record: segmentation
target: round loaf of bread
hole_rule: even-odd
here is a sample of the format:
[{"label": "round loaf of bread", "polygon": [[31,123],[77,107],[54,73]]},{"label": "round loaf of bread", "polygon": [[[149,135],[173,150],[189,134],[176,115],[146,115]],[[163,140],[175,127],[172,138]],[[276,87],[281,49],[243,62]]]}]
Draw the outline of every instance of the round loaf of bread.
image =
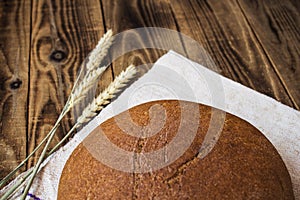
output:
[{"label": "round loaf of bread", "polygon": [[[204,105],[188,102],[167,100],[151,102],[134,107],[103,123],[90,133],[88,137],[74,150],[64,167],[59,184],[58,199],[273,199],[294,199],[290,176],[279,154],[269,141],[254,126],[239,118],[227,113],[222,118],[213,113],[218,110]],[[150,157],[157,151],[166,156],[161,160]],[[220,133],[213,133],[216,125],[222,128]],[[109,145],[102,143],[109,140]],[[143,156],[147,158],[141,163]],[[139,167],[144,164],[149,167]],[[118,151],[114,151],[117,147]]]}]

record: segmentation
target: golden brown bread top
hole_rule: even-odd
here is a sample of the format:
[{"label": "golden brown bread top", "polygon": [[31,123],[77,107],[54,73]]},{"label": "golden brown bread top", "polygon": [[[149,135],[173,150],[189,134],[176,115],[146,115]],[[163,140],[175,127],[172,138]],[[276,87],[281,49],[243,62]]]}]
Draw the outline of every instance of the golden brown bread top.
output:
[{"label": "golden brown bread top", "polygon": [[[93,131],[74,151],[66,163],[60,181],[58,195],[58,199],[294,199],[290,177],[282,160],[273,146],[257,129],[245,121],[227,113],[221,135],[211,152],[201,160],[197,156],[210,124],[212,108],[208,106],[188,102],[170,101],[156,101],[137,106],[129,110],[131,119],[136,125],[145,126],[150,123],[149,110],[152,105],[160,105],[165,108],[166,118],[162,129],[156,134],[147,138],[135,137],[123,132],[124,128],[113,119],[107,120]],[[197,118],[199,125],[194,139],[182,156],[163,168],[143,173],[130,173],[125,170],[117,170],[100,162],[96,155],[91,150],[98,148],[101,142],[97,139],[101,131],[111,142],[120,148],[129,152],[134,152],[133,157],[141,153],[153,152],[162,149],[175,138],[182,119],[182,103],[197,108],[199,112]],[[186,127],[186,134],[190,134],[190,129]],[[133,158],[133,162],[139,162]],[[122,169],[121,160],[119,164]],[[125,129],[130,130],[130,126]]]}]

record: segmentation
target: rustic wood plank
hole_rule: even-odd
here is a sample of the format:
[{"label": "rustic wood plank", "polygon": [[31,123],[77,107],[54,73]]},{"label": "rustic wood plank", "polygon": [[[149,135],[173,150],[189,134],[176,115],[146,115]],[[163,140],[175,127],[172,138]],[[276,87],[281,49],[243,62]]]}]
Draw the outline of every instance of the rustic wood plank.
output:
[{"label": "rustic wood plank", "polygon": [[[49,131],[56,120],[70,92],[80,65],[89,52],[93,49],[104,32],[101,9],[99,1],[95,0],[84,1],[78,0],[74,1],[60,0],[53,1],[47,0],[33,1],[32,14],[32,47],[30,65],[30,77],[28,121],[28,152],[31,152],[35,147],[45,136]],[[57,142],[69,128],[71,123],[73,123],[72,116],[68,117],[58,131],[53,143]],[[27,165],[29,167],[36,162],[37,156]],[[106,79],[111,81],[111,73],[106,73]]]},{"label": "rustic wood plank", "polygon": [[26,138],[27,116],[28,72],[29,51],[30,47],[30,9],[31,5],[30,1],[25,1],[12,0],[8,1],[0,1],[0,85],[0,136],[0,178],[2,178],[10,172],[21,161],[26,157]]},{"label": "rustic wood plank", "polygon": [[290,99],[268,59],[247,22],[238,4],[234,1],[197,1],[195,0],[185,1],[175,0],[171,4],[181,32],[192,37],[200,43],[212,58],[223,75],[255,90],[272,97],[290,106],[294,106]]},{"label": "rustic wood plank", "polygon": [[300,109],[300,1],[296,0],[282,1],[278,0],[254,1],[240,0],[240,5],[250,25],[259,41],[269,60],[286,89],[292,100],[295,108]]},{"label": "rustic wood plank", "polygon": [[[145,0],[142,1],[138,0],[122,1],[124,0],[101,0],[102,4],[105,21],[105,25],[107,29],[112,29],[114,33],[121,33],[126,30],[144,27],[162,27],[177,31],[177,26],[170,7],[170,2],[162,0],[157,1]],[[179,35],[175,35],[164,38],[163,44],[159,44],[167,48],[164,49],[139,49],[126,54],[113,62],[113,66],[114,74],[118,74],[130,64],[134,64],[137,66],[150,63],[154,63],[157,59],[167,52],[169,46],[173,45],[174,41],[180,41]],[[126,44],[130,43],[139,42],[141,48],[148,46],[144,42],[140,35],[124,35],[124,39],[117,42]],[[155,43],[154,38],[149,35],[144,37],[151,42]],[[181,43],[177,46],[180,50],[184,50]]]}]

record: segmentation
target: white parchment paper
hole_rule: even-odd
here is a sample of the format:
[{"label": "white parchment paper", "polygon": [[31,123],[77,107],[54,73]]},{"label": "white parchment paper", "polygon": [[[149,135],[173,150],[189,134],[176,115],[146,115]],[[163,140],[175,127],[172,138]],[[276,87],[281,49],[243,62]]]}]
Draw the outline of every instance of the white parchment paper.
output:
[{"label": "white parchment paper", "polygon": [[171,99],[178,99],[196,102],[212,106],[223,110],[244,119],[259,129],[271,142],[276,148],[282,157],[288,169],[292,179],[293,187],[296,199],[300,199],[300,112],[297,111],[278,102],[273,99],[261,94],[233,81],[223,77],[192,61],[172,51],[170,51],[156,62],[152,69],[127,89],[113,102],[108,106],[93,120],[87,125],[65,146],[46,161],[43,169],[39,173],[30,192],[40,199],[55,199],[57,194],[60,176],[64,166],[68,158],[79,143],[95,128],[101,123],[119,113],[139,104],[154,100]]}]

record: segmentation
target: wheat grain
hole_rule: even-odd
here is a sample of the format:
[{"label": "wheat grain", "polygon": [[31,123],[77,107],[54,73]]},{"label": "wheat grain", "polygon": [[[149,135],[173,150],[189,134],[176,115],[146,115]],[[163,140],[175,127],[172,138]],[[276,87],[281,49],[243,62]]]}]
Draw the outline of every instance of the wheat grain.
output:
[{"label": "wheat grain", "polygon": [[113,82],[101,93],[89,104],[86,107],[83,111],[81,115],[77,120],[76,123],[71,129],[50,152],[49,154],[52,154],[73,132],[73,131],[84,123],[86,123],[96,116],[98,112],[102,110],[106,104],[107,105],[110,101],[111,99],[115,97],[116,93],[120,92],[121,88],[123,88],[128,82],[128,81],[132,79],[136,73],[136,68],[132,65],[130,65],[126,70],[121,72],[119,76],[117,76]]},{"label": "wheat grain", "polygon": [[123,87],[133,78],[137,71],[135,66],[131,65],[125,69],[127,70],[122,71],[108,87],[101,93],[83,110],[82,114],[77,120],[77,126],[79,126],[82,124],[87,122],[96,115],[99,111],[103,109],[104,106],[110,103],[111,99],[115,97],[116,93],[120,92]]},{"label": "wheat grain", "polygon": [[103,59],[107,54],[108,50],[112,43],[113,39],[112,34],[112,30],[108,30],[103,36],[100,40],[95,48],[91,53],[89,57],[89,61],[86,66],[88,71],[90,71],[98,67],[102,61]]},{"label": "wheat grain", "polygon": [[70,106],[75,106],[79,101],[85,97],[88,92],[95,84],[99,78],[102,73],[106,70],[107,66],[103,66],[93,70],[83,78],[83,79],[78,85],[75,90],[71,93],[70,98],[71,99],[70,102],[71,102]]},{"label": "wheat grain", "polygon": [[108,65],[100,67],[99,66],[106,55],[110,46],[111,46],[113,39],[112,34],[112,30],[108,30],[99,41],[98,43],[91,53],[89,57],[89,60],[86,67],[87,71],[83,79],[75,88],[72,92],[70,96],[70,104],[68,104],[68,109],[71,109],[77,103],[82,99],[83,99],[88,92],[94,85],[95,83],[103,72],[107,69]]}]

